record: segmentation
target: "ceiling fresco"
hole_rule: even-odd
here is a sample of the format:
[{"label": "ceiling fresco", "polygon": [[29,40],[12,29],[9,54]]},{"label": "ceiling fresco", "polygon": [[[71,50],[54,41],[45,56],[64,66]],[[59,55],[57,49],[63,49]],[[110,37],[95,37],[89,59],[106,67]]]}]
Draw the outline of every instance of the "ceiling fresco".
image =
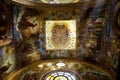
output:
[{"label": "ceiling fresco", "polygon": [[[94,13],[91,8],[87,10],[85,14],[81,16],[78,15],[83,12],[77,9],[73,10],[38,10],[29,8],[25,8],[14,6],[14,19],[13,17],[14,23],[14,28],[15,34],[14,34],[16,41],[17,39],[17,45],[15,46],[19,47],[17,52],[19,53],[18,60],[20,57],[20,64],[22,64],[22,66],[27,65],[34,62],[39,60],[50,59],[57,59],[61,58],[74,59],[85,61],[98,63],[106,66],[107,67],[112,66],[117,69],[117,61],[116,63],[111,65],[112,64],[109,64],[118,59],[118,53],[114,54],[117,49],[117,45],[118,43],[115,37],[110,39],[109,47],[108,48],[105,47],[107,46],[103,39],[100,37],[104,34],[101,33],[104,31],[105,27],[106,14],[97,14],[100,13],[105,13],[105,10],[101,7],[96,8]],[[106,49],[108,50],[107,52]]]},{"label": "ceiling fresco", "polygon": [[[120,42],[116,35],[114,34],[114,30],[111,25],[108,9],[109,7],[108,5],[109,1],[101,0],[11,0],[11,4],[10,8],[12,16],[7,16],[2,12],[0,12],[0,69],[0,80],[115,80],[117,75],[119,59],[119,50]],[[7,21],[5,21],[11,17],[10,24],[7,28]],[[4,11],[1,7],[0,11]],[[118,20],[118,26],[119,24],[119,18]],[[118,18],[120,17],[118,13]]]}]

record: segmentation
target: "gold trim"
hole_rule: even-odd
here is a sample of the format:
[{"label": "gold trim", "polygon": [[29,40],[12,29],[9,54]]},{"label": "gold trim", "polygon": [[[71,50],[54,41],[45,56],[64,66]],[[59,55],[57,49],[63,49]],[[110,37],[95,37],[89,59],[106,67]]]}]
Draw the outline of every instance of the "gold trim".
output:
[{"label": "gold trim", "polygon": [[[59,2],[55,2],[52,4],[61,4],[72,3],[76,3],[80,1],[78,0],[69,0],[71,1],[65,0],[56,0]],[[47,0],[41,0],[41,2],[46,3],[51,3]],[[66,2],[61,2],[63,1],[68,1]]]}]

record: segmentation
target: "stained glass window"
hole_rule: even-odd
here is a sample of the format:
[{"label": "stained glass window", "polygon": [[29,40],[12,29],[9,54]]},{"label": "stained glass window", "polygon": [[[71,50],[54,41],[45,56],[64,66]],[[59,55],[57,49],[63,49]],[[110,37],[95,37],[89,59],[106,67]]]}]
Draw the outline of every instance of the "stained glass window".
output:
[{"label": "stained glass window", "polygon": [[80,80],[80,76],[79,78],[74,72],[68,71],[63,71],[65,70],[61,71],[53,71],[46,74],[48,75],[43,76],[42,80]]}]

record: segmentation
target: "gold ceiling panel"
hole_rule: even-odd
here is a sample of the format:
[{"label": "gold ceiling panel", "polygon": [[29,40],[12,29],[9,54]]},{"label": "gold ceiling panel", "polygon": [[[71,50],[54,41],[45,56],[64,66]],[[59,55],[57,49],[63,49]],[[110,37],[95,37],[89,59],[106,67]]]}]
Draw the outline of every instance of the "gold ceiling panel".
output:
[{"label": "gold ceiling panel", "polygon": [[76,48],[76,21],[74,20],[57,20],[53,21],[46,21],[46,49],[49,50],[57,50],[55,49],[60,50],[64,50],[68,49],[71,50],[75,50]]}]

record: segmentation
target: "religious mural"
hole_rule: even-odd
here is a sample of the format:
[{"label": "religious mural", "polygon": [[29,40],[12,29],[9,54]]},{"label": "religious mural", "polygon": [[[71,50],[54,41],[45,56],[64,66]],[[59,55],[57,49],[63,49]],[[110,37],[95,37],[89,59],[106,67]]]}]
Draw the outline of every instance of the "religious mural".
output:
[{"label": "religious mural", "polygon": [[[21,59],[19,62],[20,62],[21,66],[30,64],[30,63],[41,60],[48,59],[58,59],[60,58],[75,59],[89,62],[93,62],[101,64],[107,67],[117,65],[117,62],[116,62],[112,64],[107,61],[111,60],[114,61],[119,59],[116,57],[112,58],[111,54],[118,55],[118,52],[114,52],[107,48],[103,45],[106,45],[105,40],[101,38],[104,37],[104,30],[105,30],[107,26],[105,23],[106,18],[105,9],[102,7],[98,7],[94,8],[94,12],[92,8],[88,9],[82,14],[83,12],[77,9],[73,10],[40,10],[28,8],[14,6],[13,8],[14,14],[13,18],[14,24],[14,35],[16,40],[17,48],[18,56],[19,54],[18,60]],[[112,45],[116,45],[116,47],[114,46],[117,50],[117,46],[116,41],[114,43],[112,40],[110,48]],[[108,50],[108,51],[105,51],[105,49]]]},{"label": "religious mural", "polygon": [[[55,5],[63,3],[68,3],[72,1],[74,4],[73,0],[61,0],[25,0],[25,2],[31,3],[30,6],[26,7],[27,6],[22,6],[12,5],[12,26],[9,30],[11,31],[7,35],[5,34],[0,34],[0,58],[1,62],[0,65],[0,73],[2,76],[0,74],[0,78],[1,80],[4,75],[11,73],[11,74],[6,77],[5,80],[115,80],[116,74],[118,68],[119,50],[119,41],[112,31],[108,24],[110,24],[108,19],[108,13],[105,5],[97,6],[93,7],[83,8],[86,6],[84,6],[79,9],[63,9],[59,8],[53,9],[44,8],[46,9],[38,8],[40,7],[36,8],[34,6],[30,7],[32,5],[32,1],[35,5],[38,2],[42,3],[42,7],[45,5],[49,6],[49,5],[45,3],[51,3]],[[5,31],[4,27],[0,27],[0,32]],[[5,18],[3,14],[2,17],[0,15],[0,20]],[[17,0],[12,0],[16,2]],[[17,1],[21,1],[21,5],[22,4],[21,0]],[[78,0],[74,0],[75,1],[80,1]],[[108,33],[110,33],[109,37]],[[7,43],[3,42],[6,41]],[[109,31],[110,29],[111,33]],[[53,2],[48,2],[51,1]]]},{"label": "religious mural", "polygon": [[[74,21],[78,18],[80,19],[78,15],[80,11],[78,10],[67,10],[63,11],[57,10],[47,10],[47,12],[44,10],[36,11],[38,10],[23,8],[15,7],[14,10],[15,10],[14,19],[14,29],[15,33],[14,35],[17,41],[17,44],[22,54],[25,58],[23,60],[29,58],[27,59],[31,61],[33,60],[34,61],[32,54],[35,54],[37,57],[39,54],[39,57],[34,59],[40,60],[40,59],[59,58],[73,58],[82,59],[85,57],[89,57],[89,56],[93,57],[92,59],[99,61],[99,57],[98,59],[97,56],[94,55],[103,55],[105,54],[101,53],[101,47],[100,49],[101,43],[98,43],[99,40],[101,40],[100,37],[102,35],[101,33],[103,29],[104,25],[104,14],[100,16],[96,14],[95,13],[95,18],[92,18],[92,14],[89,14],[88,18],[84,18],[80,20]],[[19,8],[19,11],[15,11],[18,10]],[[88,14],[84,15],[85,16]],[[29,59],[31,58],[32,60]]]}]

